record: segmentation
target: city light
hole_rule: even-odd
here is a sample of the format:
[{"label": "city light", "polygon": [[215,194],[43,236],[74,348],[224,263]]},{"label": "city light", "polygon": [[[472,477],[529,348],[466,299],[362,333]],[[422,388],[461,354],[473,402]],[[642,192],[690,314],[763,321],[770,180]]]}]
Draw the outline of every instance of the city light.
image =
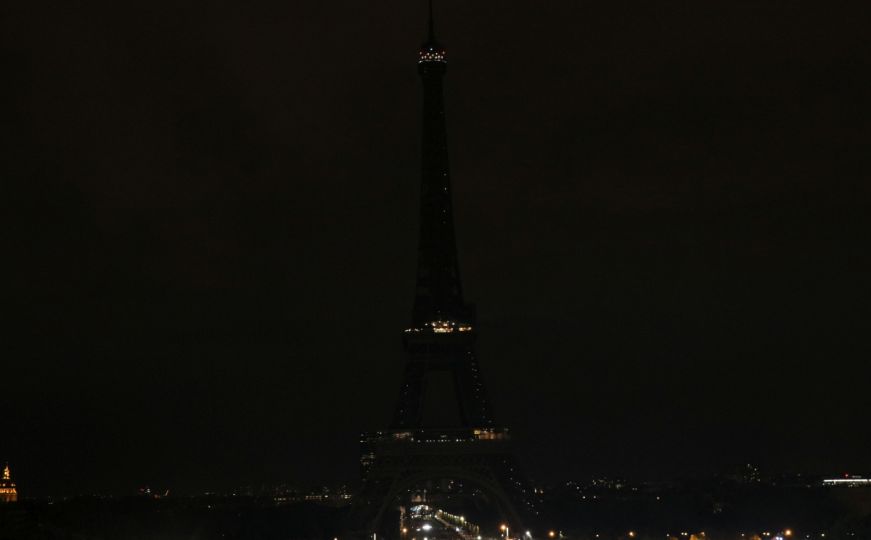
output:
[{"label": "city light", "polygon": [[[114,8],[93,23],[87,16],[16,17],[13,86],[22,88],[14,115],[15,203],[15,247],[5,254],[15,265],[13,357],[26,366],[0,375],[26,402],[3,411],[0,459],[9,451],[17,474],[0,465],[0,540],[5,523],[62,535],[139,536],[137,526],[162,539],[224,529],[309,537],[341,531],[350,540],[412,540],[806,540],[871,539],[871,470],[844,473],[843,466],[867,466],[867,363],[859,374],[848,364],[867,324],[859,266],[865,187],[855,185],[865,162],[860,118],[868,97],[860,17],[824,9],[694,5],[629,13],[625,6],[555,7],[464,4],[451,15],[458,45],[484,45],[456,67],[469,96],[445,94],[446,51],[435,37],[433,3],[427,0],[429,37],[398,63],[423,5],[310,10],[306,18],[242,12],[148,14]],[[471,115],[456,141],[445,125],[445,106]],[[451,184],[448,149],[472,184]],[[533,438],[513,446],[506,427],[514,421]],[[546,482],[547,494],[523,474],[527,462]],[[379,411],[391,414],[380,431],[368,431]],[[350,445],[353,425],[363,429],[355,456]],[[28,179],[50,178],[47,192]],[[770,471],[740,458],[761,457]],[[474,299],[496,302],[477,313]],[[396,325],[393,352],[383,346]],[[414,122],[416,139],[400,133]],[[482,372],[495,374],[489,393]],[[420,213],[405,207],[414,194]]]}]

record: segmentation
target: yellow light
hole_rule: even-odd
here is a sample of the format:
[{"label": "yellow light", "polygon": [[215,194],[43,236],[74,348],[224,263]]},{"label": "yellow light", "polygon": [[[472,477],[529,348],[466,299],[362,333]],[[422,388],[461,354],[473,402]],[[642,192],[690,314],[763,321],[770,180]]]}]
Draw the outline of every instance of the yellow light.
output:
[{"label": "yellow light", "polygon": [[630,538],[634,538],[635,536],[635,532],[630,530],[628,534]]},{"label": "yellow light", "polygon": [[784,536],[792,536],[792,530],[790,529],[786,529],[784,532]]},{"label": "yellow light", "polygon": [[549,538],[554,538],[556,535],[555,531],[550,530],[548,533]]}]

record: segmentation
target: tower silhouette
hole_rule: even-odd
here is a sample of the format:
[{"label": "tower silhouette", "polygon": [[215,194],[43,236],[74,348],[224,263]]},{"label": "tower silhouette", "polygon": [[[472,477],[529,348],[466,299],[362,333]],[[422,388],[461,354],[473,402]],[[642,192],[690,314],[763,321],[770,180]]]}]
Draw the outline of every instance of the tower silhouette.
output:
[{"label": "tower silhouette", "polygon": [[[511,449],[509,431],[495,423],[475,353],[476,329],[475,308],[464,300],[455,239],[443,95],[443,81],[447,66],[445,51],[435,37],[432,4],[429,0],[429,35],[419,50],[418,65],[423,91],[420,215],[417,274],[411,325],[404,330],[405,372],[390,429],[361,435],[361,459],[363,486],[351,510],[352,529],[359,534],[378,533],[389,538],[399,532],[383,522],[385,515],[396,501],[422,482],[452,478],[473,487],[485,497],[501,519],[517,527],[530,524],[537,514],[534,492],[520,473]],[[432,377],[440,373],[448,375],[453,387],[453,396],[430,396],[429,402],[446,397],[455,399],[459,416],[455,426],[434,425],[424,413],[424,402]]]}]

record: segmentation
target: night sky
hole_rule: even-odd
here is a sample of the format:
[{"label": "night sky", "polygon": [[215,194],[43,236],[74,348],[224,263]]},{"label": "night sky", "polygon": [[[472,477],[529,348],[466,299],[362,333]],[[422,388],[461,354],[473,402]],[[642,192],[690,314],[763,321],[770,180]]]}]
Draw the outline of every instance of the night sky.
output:
[{"label": "night sky", "polygon": [[[426,31],[424,1],[324,2],[15,2],[0,8],[2,213],[2,394],[0,460],[8,460],[23,494],[131,493],[143,484],[185,493],[267,483],[330,483],[357,479],[357,432],[388,426],[402,369],[400,332],[410,321],[416,259],[421,95],[415,56]],[[499,421],[513,428],[527,472],[542,482],[607,475],[649,479],[713,473],[750,461],[766,472],[871,472],[869,231],[871,227],[871,87],[867,5],[760,1],[617,2],[446,0],[436,4],[438,36],[447,47],[446,108],[460,258],[467,299],[478,304],[481,365]]]}]

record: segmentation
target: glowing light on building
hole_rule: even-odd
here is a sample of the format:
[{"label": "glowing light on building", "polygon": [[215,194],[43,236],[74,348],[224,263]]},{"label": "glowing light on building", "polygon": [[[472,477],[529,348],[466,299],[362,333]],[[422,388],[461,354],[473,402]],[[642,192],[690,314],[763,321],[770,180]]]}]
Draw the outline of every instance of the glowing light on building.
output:
[{"label": "glowing light on building", "polygon": [[855,475],[845,475],[841,478],[825,479],[822,482],[825,487],[871,487],[871,478],[867,478]]},{"label": "glowing light on building", "polygon": [[430,62],[435,62],[446,63],[446,58],[445,51],[443,50],[436,49],[432,47],[428,47],[420,51],[419,56],[419,63]]},{"label": "glowing light on building", "polygon": [[424,323],[423,327],[414,327],[405,329],[405,333],[412,333],[429,332],[438,333],[469,332],[473,330],[472,326],[466,323],[459,323],[455,321],[447,320],[437,320]]},{"label": "glowing light on building", "polygon": [[8,463],[4,467],[2,474],[2,479],[0,479],[0,502],[16,502],[18,499],[18,495],[15,483],[12,481],[10,469]]}]

